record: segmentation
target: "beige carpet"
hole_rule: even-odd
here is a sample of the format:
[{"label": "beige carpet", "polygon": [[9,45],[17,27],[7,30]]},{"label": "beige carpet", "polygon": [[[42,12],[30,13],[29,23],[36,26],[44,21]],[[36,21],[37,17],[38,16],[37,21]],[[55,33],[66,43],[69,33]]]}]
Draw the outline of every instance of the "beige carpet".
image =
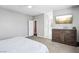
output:
[{"label": "beige carpet", "polygon": [[40,42],[44,44],[48,47],[50,53],[78,53],[79,51],[79,47],[76,47],[63,44],[55,42],[53,42],[49,39],[38,37],[33,36],[31,37],[27,37],[30,39]]}]

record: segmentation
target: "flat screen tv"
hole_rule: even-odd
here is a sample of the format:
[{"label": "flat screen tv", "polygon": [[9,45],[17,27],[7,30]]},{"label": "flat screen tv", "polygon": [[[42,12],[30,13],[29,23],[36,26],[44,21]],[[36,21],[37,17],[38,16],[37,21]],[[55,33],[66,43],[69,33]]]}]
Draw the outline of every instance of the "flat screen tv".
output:
[{"label": "flat screen tv", "polygon": [[73,19],[72,21],[72,15],[64,15],[62,16],[56,16],[55,22],[57,23],[55,24],[72,24]]}]

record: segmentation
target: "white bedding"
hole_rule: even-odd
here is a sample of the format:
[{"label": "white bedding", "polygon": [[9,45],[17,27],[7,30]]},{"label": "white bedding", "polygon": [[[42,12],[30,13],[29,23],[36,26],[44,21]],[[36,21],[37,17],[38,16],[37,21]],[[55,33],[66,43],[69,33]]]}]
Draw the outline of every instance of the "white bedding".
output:
[{"label": "white bedding", "polygon": [[43,44],[33,40],[27,38],[21,37],[15,37],[15,38],[3,40],[0,40],[0,52],[4,53],[2,52],[15,53],[43,53],[48,52],[48,48]]}]

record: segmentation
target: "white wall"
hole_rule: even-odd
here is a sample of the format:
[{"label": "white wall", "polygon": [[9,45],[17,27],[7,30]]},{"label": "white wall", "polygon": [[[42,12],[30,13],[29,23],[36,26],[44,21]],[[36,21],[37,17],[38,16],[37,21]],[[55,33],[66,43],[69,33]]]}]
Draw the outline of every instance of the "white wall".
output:
[{"label": "white wall", "polygon": [[[71,27],[71,29],[73,24],[56,24],[55,21],[56,16],[64,15],[71,14],[72,16],[72,9],[70,8],[71,9],[66,9],[54,11],[54,17],[52,26],[55,27],[59,28],[60,26],[60,28],[63,27]],[[73,20],[73,22],[74,22],[74,21]]]},{"label": "white wall", "polygon": [[0,39],[3,39],[11,37],[20,36],[28,36],[28,28],[27,30],[28,26],[28,17],[27,19],[28,16],[18,13],[8,10],[0,8]]},{"label": "white wall", "polygon": [[37,21],[37,35],[38,37],[42,37],[50,39],[52,39],[52,31],[51,33],[52,29],[51,24],[53,17],[53,12],[47,12],[41,15],[35,16],[35,20]]},{"label": "white wall", "polygon": [[[33,23],[31,25],[31,22],[33,22],[33,17],[32,16],[28,16],[26,17],[27,19],[27,28],[28,36],[32,36],[34,34],[32,32],[34,31],[32,30],[33,28]],[[32,28],[31,28],[31,27],[32,27]]]},{"label": "white wall", "polygon": [[[61,10],[54,11],[54,17],[52,25],[52,27],[58,28],[56,27],[64,27],[68,28],[66,27],[71,28],[75,26],[77,29],[77,40],[79,43],[79,7],[72,7],[74,8],[70,8]],[[55,21],[55,17],[61,15],[68,15],[66,14],[71,14],[73,17],[73,23],[71,24],[56,24]]]},{"label": "white wall", "polygon": [[52,39],[52,27],[51,26],[53,18],[53,11],[51,12],[44,13],[44,38]]},{"label": "white wall", "polygon": [[38,21],[37,22],[37,36],[40,37],[44,37],[44,15],[42,14],[34,17],[36,18],[34,20]]}]

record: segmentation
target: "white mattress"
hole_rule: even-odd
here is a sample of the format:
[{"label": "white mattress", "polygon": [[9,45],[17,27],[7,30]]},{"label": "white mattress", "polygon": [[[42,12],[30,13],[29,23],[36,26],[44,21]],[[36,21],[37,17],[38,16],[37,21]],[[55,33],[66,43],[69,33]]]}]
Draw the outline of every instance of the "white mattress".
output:
[{"label": "white mattress", "polygon": [[0,40],[0,52],[5,53],[3,52],[12,53],[43,53],[48,52],[48,48],[43,44],[33,40],[27,38],[21,37],[15,37],[15,38],[3,40]]}]

